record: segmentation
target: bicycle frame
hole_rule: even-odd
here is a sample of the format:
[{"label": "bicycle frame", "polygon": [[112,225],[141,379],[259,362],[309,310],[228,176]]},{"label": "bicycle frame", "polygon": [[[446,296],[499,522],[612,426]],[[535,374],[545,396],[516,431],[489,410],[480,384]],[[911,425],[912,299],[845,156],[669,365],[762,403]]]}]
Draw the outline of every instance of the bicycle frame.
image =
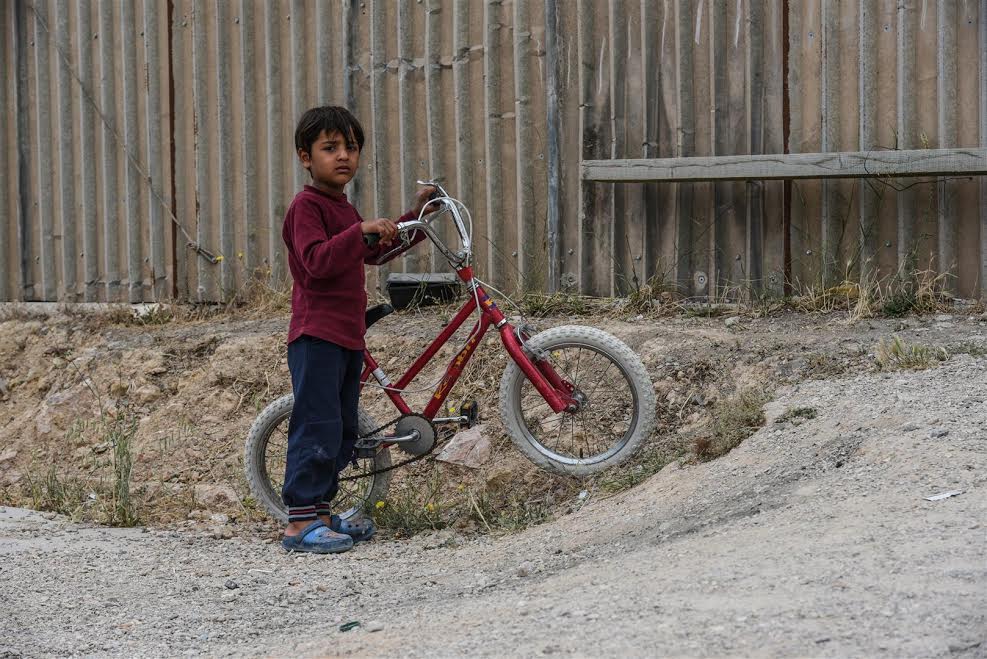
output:
[{"label": "bicycle frame", "polygon": [[478,299],[481,309],[481,317],[474,325],[469,339],[449,364],[444,375],[421,414],[429,420],[433,420],[491,325],[499,331],[501,340],[508,353],[555,413],[578,410],[578,403],[571,395],[573,387],[556,373],[547,360],[530,358],[518,338],[514,327],[475,279],[471,265],[457,269],[457,274],[467,285],[470,295],[463,307],[411,366],[396,384],[392,384],[368,350],[364,356],[365,366],[361,378],[361,389],[372,375],[383,388],[386,394],[401,414],[410,414],[414,412],[400,394],[432,359],[438,351],[475,311]]}]

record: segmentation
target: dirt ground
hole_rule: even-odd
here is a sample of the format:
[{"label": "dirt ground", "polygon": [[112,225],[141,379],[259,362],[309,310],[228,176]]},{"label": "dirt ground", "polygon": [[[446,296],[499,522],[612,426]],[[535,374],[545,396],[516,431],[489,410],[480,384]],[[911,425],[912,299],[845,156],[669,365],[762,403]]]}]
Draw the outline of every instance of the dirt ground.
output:
[{"label": "dirt ground", "polygon": [[[396,492],[413,490],[420,479],[438,474],[451,493],[438,531],[389,530],[369,545],[331,559],[285,555],[273,541],[277,531],[249,497],[242,473],[241,444],[259,408],[289,389],[283,341],[287,318],[220,317],[158,324],[121,324],[75,315],[0,321],[0,506],[0,586],[6,600],[0,618],[0,656],[246,654],[498,655],[509,654],[984,656],[987,601],[987,430],[985,408],[987,318],[970,313],[846,322],[845,314],[693,315],[647,318],[612,310],[604,316],[536,319],[538,329],[573,322],[600,327],[624,340],[641,355],[659,394],[659,426],[646,453],[670,464],[649,478],[653,460],[584,483],[550,477],[529,466],[505,439],[496,419],[496,388],[505,360],[491,342],[451,398],[479,400],[496,448],[490,463],[477,471],[423,464],[398,479]],[[702,463],[689,450],[707,433],[717,402],[746,387],[771,392],[766,426],[725,457]],[[448,310],[390,316],[372,329],[369,344],[393,380],[438,330]],[[135,424],[132,495],[141,528],[116,529],[84,523],[107,519],[112,442],[107,442],[107,416]],[[498,493],[507,489],[523,520],[488,533],[456,506],[455,491]],[[931,369],[882,371],[875,367],[876,346],[894,335],[935,353]],[[391,414],[368,397],[367,406],[381,419]],[[27,512],[22,507],[49,507],[65,514]],[[963,493],[933,502],[923,498],[948,491]],[[343,633],[339,626],[352,620],[362,625]]]}]

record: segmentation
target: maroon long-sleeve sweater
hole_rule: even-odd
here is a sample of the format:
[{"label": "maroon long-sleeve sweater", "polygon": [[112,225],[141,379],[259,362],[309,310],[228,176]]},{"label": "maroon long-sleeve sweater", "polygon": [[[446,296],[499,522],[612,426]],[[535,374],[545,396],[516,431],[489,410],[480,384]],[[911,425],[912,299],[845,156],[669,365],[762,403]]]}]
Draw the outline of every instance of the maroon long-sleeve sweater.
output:
[{"label": "maroon long-sleeve sweater", "polygon": [[[293,278],[292,309],[288,335],[289,344],[303,334],[329,341],[348,349],[364,350],[366,297],[364,263],[375,261],[384,250],[380,245],[372,249],[365,245],[360,225],[363,220],[355,207],[348,202],[345,194],[332,194],[307,185],[294,198],[284,220],[282,235],[287,248],[289,268]],[[405,214],[399,221],[413,219],[411,214]]]}]

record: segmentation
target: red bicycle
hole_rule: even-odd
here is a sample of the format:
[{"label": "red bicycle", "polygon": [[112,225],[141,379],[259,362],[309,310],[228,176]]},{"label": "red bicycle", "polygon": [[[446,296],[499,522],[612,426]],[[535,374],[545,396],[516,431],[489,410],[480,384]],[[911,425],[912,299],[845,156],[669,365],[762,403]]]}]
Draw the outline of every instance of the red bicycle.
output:
[{"label": "red bicycle", "polygon": [[[527,326],[514,326],[487,293],[488,286],[475,276],[472,266],[471,218],[468,209],[434,182],[423,183],[436,186],[437,212],[398,224],[398,245],[380,259],[385,260],[409,248],[420,230],[436,245],[465,284],[470,295],[461,309],[397,382],[393,384],[367,349],[361,385],[381,388],[397,410],[397,417],[381,426],[361,408],[355,461],[343,472],[337,501],[344,519],[385,499],[393,469],[428,455],[435,448],[442,426],[470,427],[478,421],[475,404],[453,417],[436,416],[487,331],[494,327],[511,358],[501,378],[499,408],[506,430],[517,448],[538,466],[561,475],[586,476],[626,461],[650,434],[654,426],[655,400],[653,386],[639,357],[620,340],[598,329],[582,326],[560,326],[532,335]],[[294,399],[290,393],[269,404],[255,420],[246,439],[245,460],[248,483],[254,496],[272,516],[284,522],[288,515],[280,495],[287,450],[287,427]],[[438,351],[475,312],[479,315],[461,350],[454,356],[423,410],[413,411],[402,395]],[[449,215],[461,242],[457,250],[445,244],[434,230],[435,223]],[[367,327],[394,311],[388,304],[367,310]],[[399,463],[392,462],[392,446],[410,456]]]}]

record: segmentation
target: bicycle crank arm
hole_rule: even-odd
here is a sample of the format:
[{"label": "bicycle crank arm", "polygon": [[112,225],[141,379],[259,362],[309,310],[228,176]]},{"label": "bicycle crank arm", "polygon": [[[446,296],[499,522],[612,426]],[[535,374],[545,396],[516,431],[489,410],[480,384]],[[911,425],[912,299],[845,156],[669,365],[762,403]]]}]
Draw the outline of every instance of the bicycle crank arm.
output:
[{"label": "bicycle crank arm", "polygon": [[416,430],[412,430],[405,434],[392,436],[386,435],[362,438],[356,441],[356,448],[360,449],[375,448],[384,443],[393,443],[398,444],[415,442],[421,438],[420,433]]},{"label": "bicycle crank arm", "polygon": [[397,444],[406,443],[412,443],[421,439],[421,433],[417,430],[412,430],[407,433],[402,435],[389,436],[385,436],[381,438],[384,442]]},{"label": "bicycle crank arm", "polygon": [[380,446],[393,444],[407,453],[414,455],[423,455],[427,453],[435,446],[437,435],[435,427],[429,419],[417,414],[407,414],[395,421],[394,435],[375,435],[391,423],[386,424],[357,440],[355,447],[357,450],[374,451]]},{"label": "bicycle crank arm", "polygon": [[433,423],[437,424],[444,423],[448,423],[467,424],[470,420],[469,416],[462,415],[464,416],[441,417],[437,417],[432,419]]}]

